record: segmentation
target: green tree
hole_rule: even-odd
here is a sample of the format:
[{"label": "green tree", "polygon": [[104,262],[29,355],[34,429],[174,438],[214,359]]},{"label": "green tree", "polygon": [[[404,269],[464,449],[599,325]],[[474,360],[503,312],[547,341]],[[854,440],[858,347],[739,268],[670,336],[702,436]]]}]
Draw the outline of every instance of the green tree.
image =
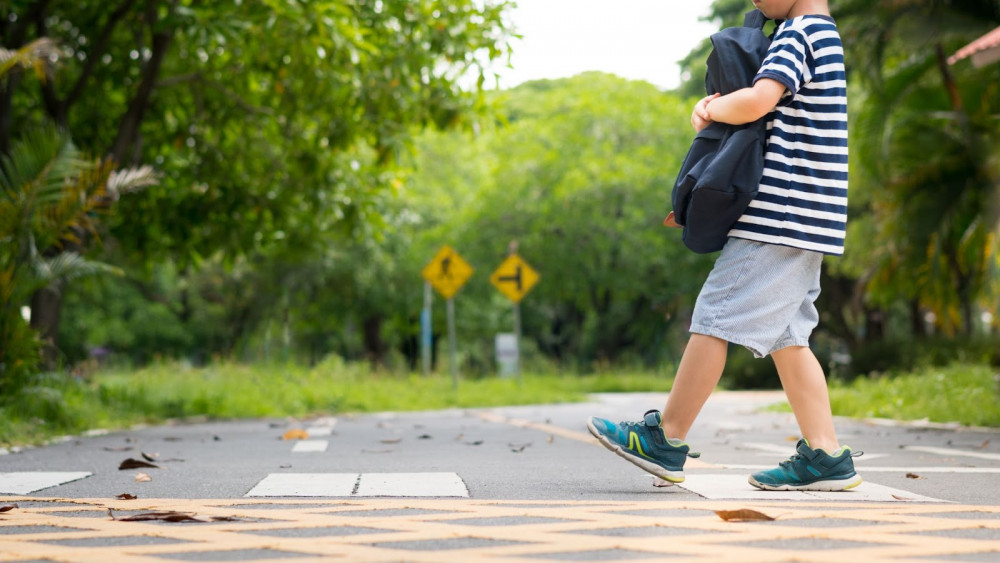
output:
[{"label": "green tree", "polygon": [[[0,147],[9,144],[10,131],[27,131],[49,119],[69,129],[83,149],[124,163],[149,162],[162,172],[162,183],[123,203],[109,234],[118,242],[115,260],[135,272],[167,259],[175,260],[182,276],[192,275],[200,262],[221,255],[223,262],[279,255],[306,256],[306,249],[330,243],[317,233],[339,234],[378,215],[379,194],[391,186],[391,179],[379,173],[380,184],[353,182],[354,164],[343,156],[365,145],[374,151],[376,164],[385,170],[406,145],[413,125],[453,126],[482,101],[463,84],[482,76],[484,65],[505,53],[507,32],[501,20],[506,3],[465,0],[443,3],[438,0],[366,2],[330,0],[252,3],[181,0],[118,0],[112,3],[15,0],[0,5],[0,37],[5,48],[17,49],[44,35],[63,45],[71,62],[59,68],[53,80],[37,83],[14,79],[0,87]],[[58,299],[50,296],[36,303],[40,317],[58,318]]]},{"label": "green tree", "polygon": [[111,162],[105,159],[86,159],[72,144],[67,136],[50,127],[35,131],[13,145],[9,155],[0,156],[0,304],[0,395],[4,394],[23,377],[32,375],[39,357],[39,342],[22,317],[21,312],[36,291],[58,291],[59,284],[76,277],[115,270],[108,265],[89,260],[75,252],[43,252],[77,243],[82,236],[97,233],[97,216],[108,211],[120,195],[153,184],[155,176],[148,167],[116,172]]},{"label": "green tree", "polygon": [[[998,272],[998,217],[993,203],[1000,195],[1000,172],[996,166],[1000,133],[996,118],[1000,110],[1000,65],[974,69],[967,61],[949,65],[947,55],[1000,23],[1000,2],[861,2],[842,0],[834,4],[854,73],[862,89],[854,106],[859,108],[852,133],[858,138],[852,188],[859,190],[867,212],[851,227],[864,233],[854,238],[873,237],[877,244],[861,246],[858,258],[869,266],[857,272],[867,283],[869,299],[883,308],[900,300],[913,303],[913,316],[922,317],[920,310],[931,310],[944,331],[972,334],[979,305],[997,306],[994,280]],[[919,331],[920,318],[913,323]]]}]

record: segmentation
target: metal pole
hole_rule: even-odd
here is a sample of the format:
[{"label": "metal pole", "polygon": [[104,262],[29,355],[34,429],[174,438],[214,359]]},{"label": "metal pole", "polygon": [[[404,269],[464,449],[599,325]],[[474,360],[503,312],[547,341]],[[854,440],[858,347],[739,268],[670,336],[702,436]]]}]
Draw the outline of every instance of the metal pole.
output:
[{"label": "metal pole", "polygon": [[452,377],[453,389],[457,389],[458,385],[457,345],[456,340],[454,314],[454,302],[452,298],[447,298],[447,318],[449,337],[450,359],[449,363]]},{"label": "metal pole", "polygon": [[521,319],[519,303],[515,302],[513,306],[515,335],[515,340],[517,352],[515,367],[515,372],[518,383],[521,384],[521,338],[522,334],[521,325]]},{"label": "metal pole", "polygon": [[424,307],[421,314],[421,338],[420,340],[423,370],[425,376],[430,374],[432,366],[432,348],[433,344],[432,325],[432,287],[429,282],[425,282],[424,287]]}]

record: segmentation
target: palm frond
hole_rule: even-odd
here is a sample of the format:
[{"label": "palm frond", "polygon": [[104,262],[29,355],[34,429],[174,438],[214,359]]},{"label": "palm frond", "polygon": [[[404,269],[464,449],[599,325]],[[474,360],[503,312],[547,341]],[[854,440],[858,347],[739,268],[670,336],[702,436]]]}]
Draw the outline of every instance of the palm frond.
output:
[{"label": "palm frond", "polygon": [[35,40],[16,50],[11,50],[0,48],[0,80],[16,69],[33,69],[38,77],[43,81],[47,79],[50,67],[62,54],[61,50],[53,40],[44,37]]},{"label": "palm frond", "polygon": [[69,281],[73,279],[99,274],[109,274],[122,275],[121,269],[101,262],[90,260],[75,252],[63,252],[52,258],[36,260],[34,264],[35,277],[41,285],[47,285],[57,281]]},{"label": "palm frond", "polygon": [[159,180],[158,174],[149,164],[144,166],[125,169],[112,172],[107,182],[106,188],[107,196],[113,200],[117,200],[120,194],[133,192],[149,186],[156,185]]}]

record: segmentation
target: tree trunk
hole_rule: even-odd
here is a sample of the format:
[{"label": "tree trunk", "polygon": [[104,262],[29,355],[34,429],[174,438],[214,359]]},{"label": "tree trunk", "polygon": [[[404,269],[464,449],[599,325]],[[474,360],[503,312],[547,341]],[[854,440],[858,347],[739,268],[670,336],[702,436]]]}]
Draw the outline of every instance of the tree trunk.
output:
[{"label": "tree trunk", "polygon": [[53,371],[59,366],[59,350],[57,346],[61,309],[62,297],[61,292],[63,284],[55,281],[50,287],[44,288],[34,293],[31,300],[31,327],[38,332],[43,342],[42,351],[42,362],[44,370]]},{"label": "tree trunk", "polygon": [[[136,92],[120,122],[118,132],[110,153],[115,162],[129,164],[139,162],[142,151],[138,145],[140,128],[158,79],[162,65],[173,37],[173,29],[164,25],[162,30],[156,31],[160,24],[157,20],[157,3],[151,1],[147,10],[147,24],[153,33],[152,40],[151,58],[142,69],[142,79]],[[169,5],[171,13],[176,6],[176,0]]]},{"label": "tree trunk", "polygon": [[382,324],[384,319],[380,316],[371,316],[364,319],[362,323],[362,330],[364,347],[366,356],[372,364],[382,364],[385,358],[386,348],[381,334]]}]

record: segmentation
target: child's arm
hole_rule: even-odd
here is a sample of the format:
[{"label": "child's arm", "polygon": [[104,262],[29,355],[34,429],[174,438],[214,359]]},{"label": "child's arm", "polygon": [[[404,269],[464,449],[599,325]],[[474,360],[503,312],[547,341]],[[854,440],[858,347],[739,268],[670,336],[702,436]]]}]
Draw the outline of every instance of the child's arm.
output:
[{"label": "child's arm", "polygon": [[[761,78],[751,87],[738,90],[727,95],[709,100],[703,107],[705,112],[698,117],[709,122],[713,121],[736,125],[741,125],[755,121],[766,115],[776,107],[785,91],[785,86],[778,81],[768,78]],[[702,108],[696,107],[696,112]]]}]

